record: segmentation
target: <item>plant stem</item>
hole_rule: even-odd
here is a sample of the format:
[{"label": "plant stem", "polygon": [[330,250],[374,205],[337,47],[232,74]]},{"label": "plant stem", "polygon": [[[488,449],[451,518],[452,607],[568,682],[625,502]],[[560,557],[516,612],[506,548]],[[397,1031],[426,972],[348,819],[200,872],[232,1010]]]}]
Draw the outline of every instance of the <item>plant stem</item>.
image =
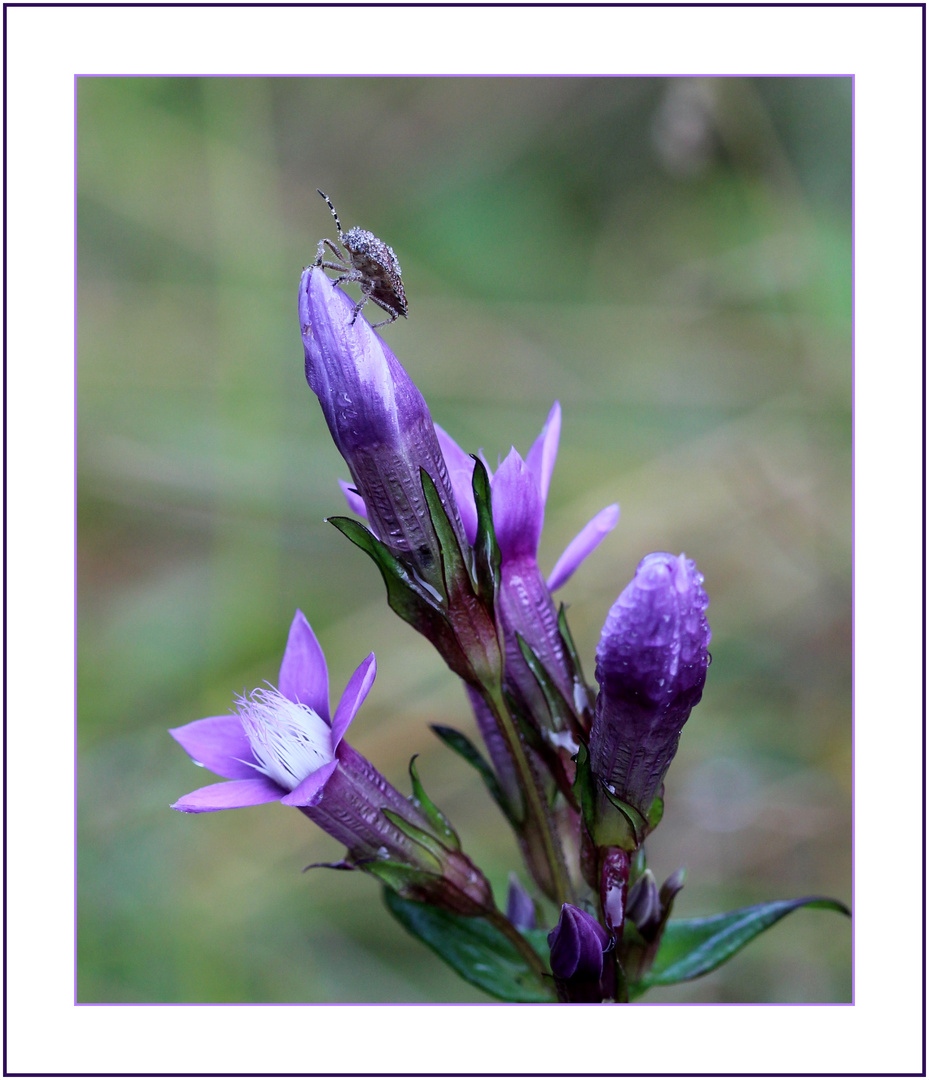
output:
[{"label": "plant stem", "polygon": [[542,843],[554,893],[552,897],[556,902],[573,901],[574,895],[568,876],[560,841],[555,832],[552,819],[547,809],[544,795],[526,752],[525,746],[503,697],[502,684],[498,683],[490,687],[482,687],[482,694],[504,738],[519,779],[524,798],[524,808],[526,815],[534,821]]},{"label": "plant stem", "polygon": [[497,909],[486,911],[486,919],[502,932],[527,962],[534,974],[543,977],[547,972],[547,967],[531,944],[507,918]]}]

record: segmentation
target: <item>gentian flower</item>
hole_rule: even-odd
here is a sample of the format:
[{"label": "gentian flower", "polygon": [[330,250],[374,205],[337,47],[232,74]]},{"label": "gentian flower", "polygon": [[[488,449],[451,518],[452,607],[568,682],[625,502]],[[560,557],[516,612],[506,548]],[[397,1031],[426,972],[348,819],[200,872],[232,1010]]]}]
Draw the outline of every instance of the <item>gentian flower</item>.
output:
[{"label": "gentian flower", "polygon": [[375,535],[433,589],[441,589],[440,554],[425,503],[420,469],[424,469],[434,483],[460,543],[465,548],[465,536],[429,410],[421,394],[390,349],[361,316],[350,326],[354,305],[350,298],[334,285],[321,268],[310,266],[304,270],[300,281],[298,306],[304,347],[306,380],[318,398],[334,441],[347,464]]},{"label": "gentian flower", "polygon": [[[619,507],[615,503],[599,512],[569,544],[546,582],[536,559],[544,521],[544,510],[560,437],[561,409],[555,401],[544,426],[525,459],[513,448],[491,478],[492,502],[495,531],[501,554],[499,613],[505,636],[507,681],[532,718],[547,718],[549,713],[541,691],[520,650],[516,634],[532,649],[568,704],[582,716],[586,703],[586,693],[578,683],[566,656],[551,592],[565,583],[587,556],[593,551],[618,521]],[[473,463],[445,432],[438,432],[467,535],[472,539],[476,516],[468,466]],[[554,718],[543,730],[550,742],[571,754],[578,749],[573,734]]]},{"label": "gentian flower", "polygon": [[[513,449],[508,457],[513,459],[508,469],[498,478],[488,466],[492,482],[494,521],[499,544],[501,527],[507,533],[513,555],[519,549],[537,554],[544,520],[544,510],[558,450],[561,424],[560,403],[555,401],[541,431],[524,460]],[[620,506],[613,503],[596,514],[568,545],[555,564],[545,583],[550,593],[560,589],[618,522]],[[471,483],[474,462],[443,429],[435,425],[469,543],[474,541],[477,519]],[[518,462],[522,462],[538,495],[537,501],[530,492],[523,490],[524,481]]]},{"label": "gentian flower", "polygon": [[586,1003],[598,1003],[613,996],[615,989],[615,973],[612,963],[605,963],[605,955],[613,948],[614,940],[595,918],[579,908],[567,903],[562,906],[558,924],[548,936],[551,969],[560,998],[563,1002]]},{"label": "gentian flower", "polygon": [[250,806],[275,801],[296,807],[348,849],[349,861],[338,865],[369,870],[388,862],[415,872],[419,895],[469,913],[492,902],[488,883],[464,855],[432,841],[433,823],[343,739],[346,731],[372,686],[377,668],[373,653],[354,672],[330,721],[327,666],[321,647],[303,613],[298,610],[292,622],[277,684],[237,698],[235,714],[202,719],[169,732],[196,762],[228,780],[201,788],[179,799],[172,807],[183,812],[198,813]]},{"label": "gentian flower", "polygon": [[709,660],[710,629],[705,614],[709,601],[694,563],[682,554],[652,553],[642,560],[631,583],[623,590],[607,616],[596,653],[596,678],[600,687],[589,741],[590,769],[608,799],[626,804],[647,820],[677,747],[683,725],[702,696]]},{"label": "gentian flower", "polygon": [[[619,516],[619,504],[608,505],[590,520],[560,556],[546,581],[536,559],[544,521],[544,510],[557,453],[561,422],[561,407],[556,400],[541,431],[524,459],[513,448],[495,473],[484,463],[491,480],[494,526],[501,554],[500,619],[505,633],[507,680],[532,717],[546,717],[548,710],[535,679],[524,660],[516,638],[517,632],[538,657],[569,704],[583,712],[582,689],[576,686],[565,655],[551,593],[565,584],[582,562],[615,526]],[[436,432],[468,542],[473,544],[477,528],[477,514],[472,487],[474,460],[437,424]],[[507,766],[494,755],[494,722],[472,697],[478,724],[505,783]],[[370,518],[364,498],[347,483],[340,482],[351,511]],[[555,727],[545,732],[553,744],[574,752],[577,746],[569,732]]]}]

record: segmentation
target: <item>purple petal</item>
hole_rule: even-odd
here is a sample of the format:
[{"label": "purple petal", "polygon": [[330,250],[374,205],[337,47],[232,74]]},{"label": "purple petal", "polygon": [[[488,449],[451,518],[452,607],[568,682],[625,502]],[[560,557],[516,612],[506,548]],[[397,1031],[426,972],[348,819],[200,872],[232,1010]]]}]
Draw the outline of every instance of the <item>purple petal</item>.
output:
[{"label": "purple petal", "polygon": [[492,480],[493,516],[497,539],[504,560],[523,555],[535,558],[543,523],[544,507],[536,480],[526,464],[515,449],[511,450]]},{"label": "purple petal", "polygon": [[702,576],[687,556],[658,552],[645,557],[607,615],[596,652],[595,678],[600,688],[589,743],[591,771],[617,797],[647,815],[676,751],[683,726],[701,699],[708,668],[711,633],[705,612],[709,603]]},{"label": "purple petal", "polygon": [[340,479],[338,482],[345,498],[351,511],[360,517],[367,518],[367,510],[364,501],[353,484]]},{"label": "purple petal", "polygon": [[551,951],[550,960],[553,975],[557,978],[595,981],[600,979],[603,969],[603,955],[610,942],[610,935],[592,916],[570,904],[564,904],[557,926],[548,936]]},{"label": "purple petal", "polygon": [[257,777],[253,779],[237,779],[201,788],[179,799],[172,807],[182,812],[193,813],[207,812],[251,806],[278,800],[287,792],[268,777]]},{"label": "purple petal", "polygon": [[256,777],[255,759],[249,742],[238,716],[228,715],[198,720],[179,728],[170,729],[170,733],[196,763],[227,779],[248,779]]},{"label": "purple petal", "polygon": [[553,592],[565,584],[586,557],[600,544],[603,539],[618,523],[620,509],[618,504],[612,504],[599,512],[577,535],[568,545],[556,563],[547,581],[548,589]]},{"label": "purple petal", "polygon": [[323,796],[323,789],[331,776],[338,766],[338,762],[334,760],[324,765],[304,779],[293,791],[285,795],[281,799],[282,804],[289,806],[313,806],[318,804]]},{"label": "purple petal", "polygon": [[309,706],[328,723],[329,719],[328,686],[328,675],[325,657],[313,631],[302,612],[298,609],[292,622],[280,671],[278,687],[282,695],[292,701]]},{"label": "purple petal", "polygon": [[350,678],[336,710],[332,725],[332,748],[334,752],[344,734],[370,690],[376,675],[376,661],[375,656],[372,652],[358,667]]},{"label": "purple petal", "polygon": [[543,507],[546,501],[551,477],[557,455],[561,423],[561,413],[559,401],[555,401],[541,433],[534,442],[527,456],[526,461],[539,486]]},{"label": "purple petal", "polygon": [[435,431],[446,465],[450,482],[469,543],[474,543],[477,530],[477,514],[472,485],[474,461],[439,425],[435,424]]}]

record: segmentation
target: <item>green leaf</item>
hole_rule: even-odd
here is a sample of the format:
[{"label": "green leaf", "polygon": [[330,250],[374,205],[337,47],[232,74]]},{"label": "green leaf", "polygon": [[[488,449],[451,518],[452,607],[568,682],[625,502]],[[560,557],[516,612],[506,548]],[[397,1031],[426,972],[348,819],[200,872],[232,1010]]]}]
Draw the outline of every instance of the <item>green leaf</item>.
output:
[{"label": "green leaf", "polygon": [[513,812],[492,768],[466,735],[453,728],[440,725],[431,725],[432,730],[443,742],[477,770],[484,782],[491,796],[511,823],[515,822]]},{"label": "green leaf", "polygon": [[483,917],[463,916],[426,904],[404,899],[389,889],[384,889],[384,899],[388,910],[407,931],[422,941],[462,977],[488,994],[503,1001],[530,1003],[548,1003],[557,1001],[553,983],[531,969],[527,961],[503,932]]},{"label": "green leaf", "polygon": [[427,819],[433,827],[437,836],[447,848],[454,850],[460,850],[461,846],[459,837],[442,811],[434,804],[425,791],[419,778],[415,765],[416,755],[410,761],[409,770],[412,784],[414,804]]},{"label": "green leaf", "polygon": [[420,471],[421,484],[431,523],[439,544],[442,561],[442,571],[447,600],[451,601],[452,597],[463,590],[472,591],[472,585],[462,550],[446,508],[442,501],[435,483],[423,467]]},{"label": "green leaf", "polygon": [[523,658],[535,679],[544,697],[556,731],[571,731],[577,728],[577,721],[572,707],[563,695],[539,657],[518,631],[516,635],[518,645]]},{"label": "green leaf", "polygon": [[501,553],[495,537],[492,514],[490,482],[483,462],[476,456],[472,455],[475,463],[472,479],[472,486],[477,512],[477,531],[474,545],[475,561],[475,579],[478,593],[488,611],[493,612],[500,579]]},{"label": "green leaf", "polygon": [[[564,647],[571,662],[575,693],[581,690],[586,707],[580,711],[589,713],[595,696],[591,692],[589,685],[584,677],[580,658],[568,624],[565,604],[560,603],[558,613],[558,625]],[[589,714],[587,718],[588,724],[590,719]]]},{"label": "green leaf", "polygon": [[836,911],[851,917],[849,909],[839,901],[823,897],[809,897],[792,900],[767,902],[704,918],[670,920],[666,927],[652,967],[642,979],[630,987],[630,997],[637,997],[653,986],[670,985],[696,978],[717,968],[757,936],[791,912],[803,906]]},{"label": "green leaf", "polygon": [[424,617],[433,620],[436,616],[434,598],[429,595],[396,557],[392,555],[383,543],[364,526],[353,519],[339,516],[326,519],[374,561],[382,576],[387,590],[389,606],[403,619],[414,626],[420,625]]},{"label": "green leaf", "polygon": [[399,814],[383,806],[380,813],[405,836],[423,848],[436,861],[436,870],[441,873],[445,851],[442,844],[433,836],[409,822]]}]

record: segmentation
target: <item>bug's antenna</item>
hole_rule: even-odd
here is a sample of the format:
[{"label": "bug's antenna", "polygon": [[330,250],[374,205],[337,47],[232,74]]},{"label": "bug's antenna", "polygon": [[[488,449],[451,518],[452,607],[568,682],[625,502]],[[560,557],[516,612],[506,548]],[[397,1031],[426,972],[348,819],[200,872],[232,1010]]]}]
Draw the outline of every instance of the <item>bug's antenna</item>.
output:
[{"label": "bug's antenna", "polygon": [[322,196],[328,205],[337,226],[338,231],[340,238],[342,234],[342,230],[338,215],[333,205],[327,195],[319,189],[316,191]]}]

